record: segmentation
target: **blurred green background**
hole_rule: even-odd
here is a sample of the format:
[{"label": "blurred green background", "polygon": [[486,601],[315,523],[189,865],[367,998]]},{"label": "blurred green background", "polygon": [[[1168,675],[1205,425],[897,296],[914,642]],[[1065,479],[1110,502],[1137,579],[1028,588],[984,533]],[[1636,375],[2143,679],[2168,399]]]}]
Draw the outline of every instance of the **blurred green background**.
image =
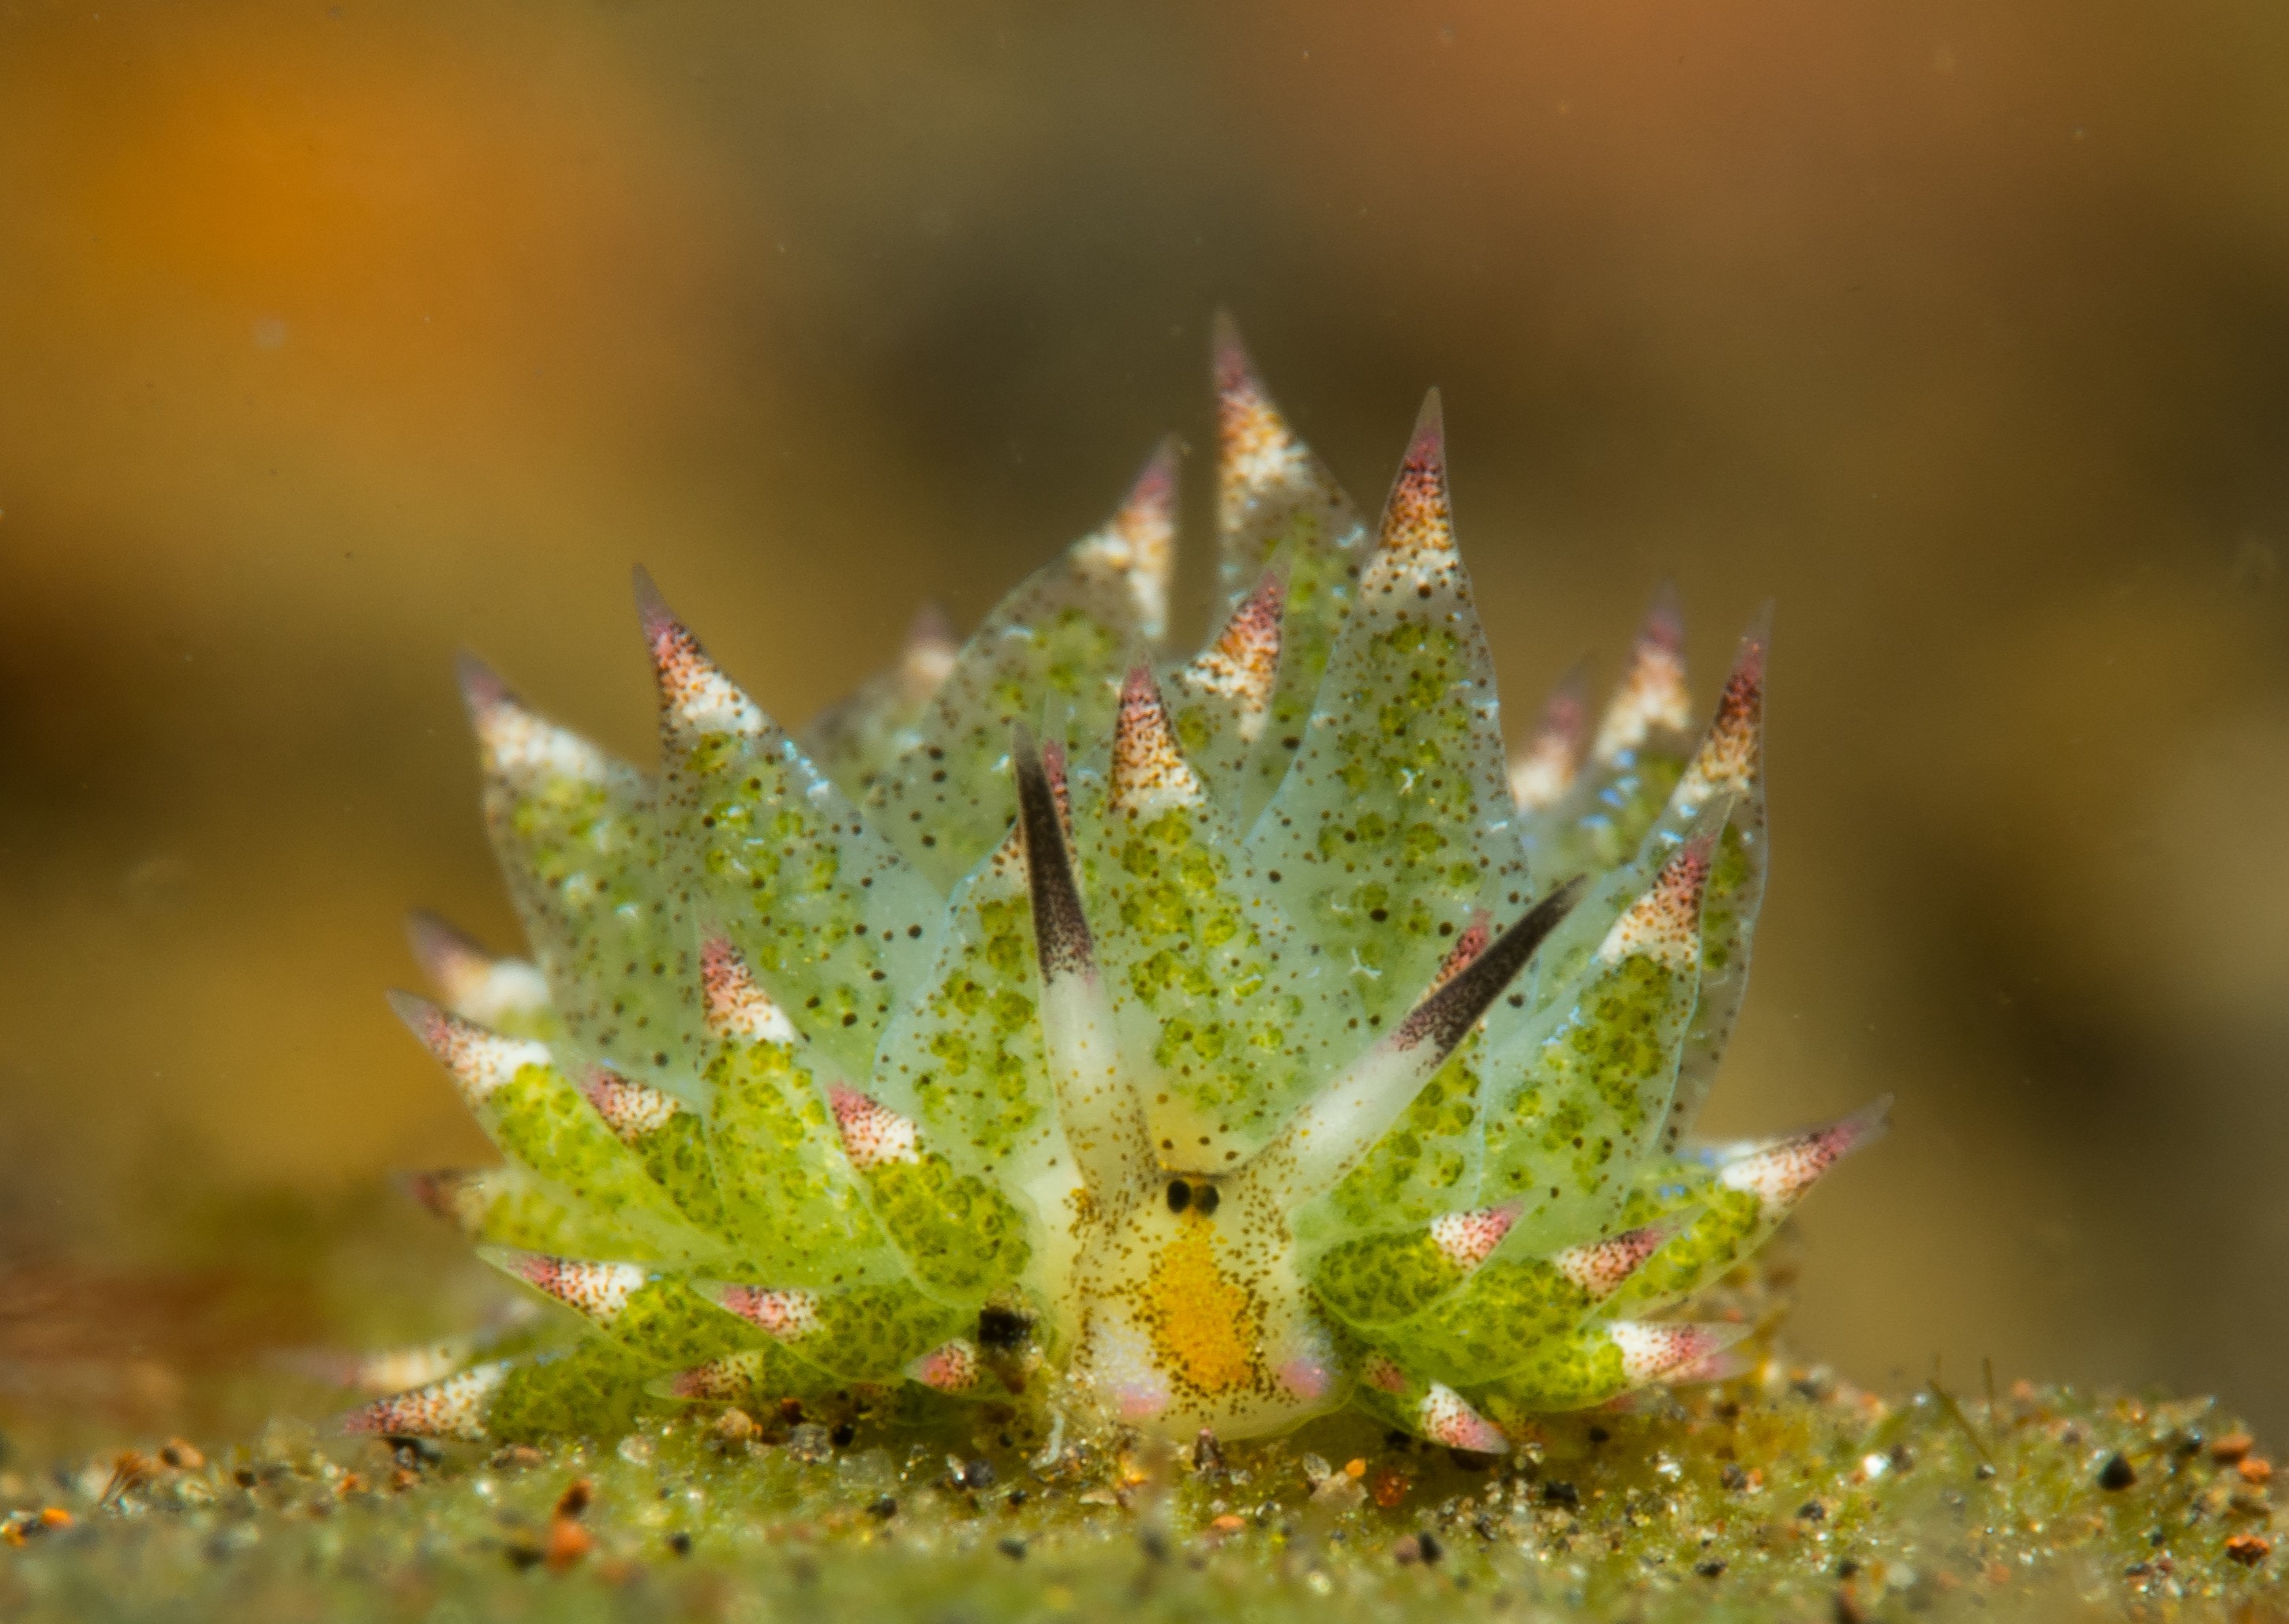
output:
[{"label": "blurred green background", "polygon": [[1610,677],[1644,596],[1673,575],[1695,626],[1703,694],[1757,602],[1778,600],[1771,744],[1776,864],[1751,1005],[1710,1118],[1724,1133],[1791,1126],[1897,1091],[1896,1134],[1811,1202],[1798,1344],[1878,1384],[2020,1374],[2219,1390],[2278,1432],[2289,1415],[2272,1353],[2288,1330],[2289,649],[2280,554],[2289,533],[2289,13],[2262,4],[1767,0],[1213,4],[211,4],[5,3],[0,41],[0,1417],[146,1429],[237,1423],[271,1402],[260,1349],[450,1322],[473,1302],[452,1246],[395,1206],[386,1172],[482,1152],[446,1082],[387,1014],[406,907],[432,904],[508,946],[449,661],[468,644],[555,712],[645,760],[651,701],[625,582],[639,559],[764,704],[800,720],[889,656],[914,603],[935,594],[963,622],[1105,508],[1159,432],[1188,437],[1191,513],[1208,517],[1207,317],[1228,303],[1293,418],[1366,504],[1380,500],[1424,386],[1446,388],[1460,521],[1518,724],[1583,651]]}]

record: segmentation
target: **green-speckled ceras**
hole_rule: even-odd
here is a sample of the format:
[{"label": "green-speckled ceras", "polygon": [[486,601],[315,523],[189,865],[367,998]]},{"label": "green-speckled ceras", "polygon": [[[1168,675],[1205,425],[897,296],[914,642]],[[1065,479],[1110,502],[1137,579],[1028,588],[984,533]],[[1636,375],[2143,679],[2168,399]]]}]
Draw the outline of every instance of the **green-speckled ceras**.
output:
[{"label": "green-speckled ceras", "polygon": [[1765,874],[1761,628],[1745,637],[1707,730],[1693,736],[1676,613],[1658,603],[1597,728],[1569,683],[1516,760],[1505,760],[1489,656],[1453,536],[1438,401],[1428,402],[1375,532],[1278,414],[1227,323],[1216,338],[1223,625],[1189,660],[1160,656],[1174,545],[1175,456],[1164,446],[1110,521],[1021,585],[960,646],[926,613],[898,665],[795,737],[756,707],[639,579],[641,617],[662,694],[663,763],[647,775],[538,717],[481,666],[464,673],[483,763],[485,813],[534,960],[493,959],[435,920],[414,932],[443,1005],[398,1000],[505,1159],[416,1182],[499,1269],[570,1312],[372,1366],[420,1385],[353,1413],[353,1430],[482,1438],[614,1430],[647,1406],[711,1401],[923,1418],[951,1401],[993,1397],[1061,1424],[1122,1423],[1174,1437],[1263,1435],[1348,1403],[1441,1445],[1497,1452],[1535,1413],[1599,1405],[1649,1382],[1711,1374],[1743,1327],[1672,1316],[1761,1243],[1828,1166],[1881,1129],[1881,1109],[1788,1138],[1713,1150],[1687,1144],[1742,1000]]}]

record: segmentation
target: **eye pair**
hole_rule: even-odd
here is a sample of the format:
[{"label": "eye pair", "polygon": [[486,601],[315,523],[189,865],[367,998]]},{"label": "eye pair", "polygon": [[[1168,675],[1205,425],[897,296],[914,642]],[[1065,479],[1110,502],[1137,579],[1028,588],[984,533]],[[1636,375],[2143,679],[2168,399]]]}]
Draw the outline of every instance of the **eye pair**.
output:
[{"label": "eye pair", "polygon": [[1220,1194],[1215,1184],[1175,1178],[1169,1182],[1167,1191],[1168,1206],[1172,1213],[1181,1213],[1190,1209],[1196,1210],[1205,1216],[1214,1214],[1220,1202]]}]

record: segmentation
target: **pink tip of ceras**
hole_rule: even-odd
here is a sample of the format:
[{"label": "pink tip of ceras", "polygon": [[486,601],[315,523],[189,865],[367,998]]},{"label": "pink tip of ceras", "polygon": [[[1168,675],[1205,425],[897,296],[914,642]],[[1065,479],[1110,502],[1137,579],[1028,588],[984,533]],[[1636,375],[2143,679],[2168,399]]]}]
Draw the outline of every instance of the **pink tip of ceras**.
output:
[{"label": "pink tip of ceras", "polygon": [[1510,1445],[1504,1435],[1458,1394],[1442,1384],[1433,1382],[1422,1404],[1419,1421],[1424,1437],[1448,1447],[1481,1453],[1506,1453]]},{"label": "pink tip of ceras", "polygon": [[435,984],[447,990],[466,987],[489,971],[495,961],[474,940],[434,912],[424,910],[409,914],[406,923],[407,938],[414,957]]},{"label": "pink tip of ceras", "polygon": [[1248,644],[1260,644],[1269,640],[1276,644],[1280,630],[1285,604],[1285,581],[1277,570],[1268,569],[1233,616],[1226,636]]},{"label": "pink tip of ceras", "polygon": [[977,1381],[980,1366],[976,1347],[962,1339],[954,1339],[919,1357],[906,1369],[910,1378],[941,1392],[956,1393],[968,1389]]},{"label": "pink tip of ceras", "polygon": [[1655,884],[1672,902],[1673,905],[1697,918],[1711,866],[1719,830],[1706,828],[1687,839],[1664,866]]},{"label": "pink tip of ceras", "polygon": [[1473,912],[1469,922],[1460,933],[1435,974],[1425,996],[1443,988],[1483,954],[1492,939],[1491,913],[1481,908]]},{"label": "pink tip of ceras", "polygon": [[758,983],[746,961],[728,937],[714,935],[703,940],[700,955],[704,1021],[710,1032],[720,1039],[790,1044],[799,1036],[790,1020]]},{"label": "pink tip of ceras", "polygon": [[1149,665],[1139,661],[1127,673],[1121,693],[1119,725],[1136,726],[1136,719],[1144,712],[1159,711],[1161,704],[1158,687]]},{"label": "pink tip of ceras", "polygon": [[917,608],[909,624],[904,645],[910,651],[920,649],[942,650],[949,656],[959,647],[950,617],[943,605],[934,600],[925,601]]},{"label": "pink tip of ceras", "polygon": [[862,1171],[885,1163],[917,1160],[917,1131],[915,1123],[865,1095],[838,1082],[829,1087],[829,1101],[848,1158],[853,1167]]},{"label": "pink tip of ceras", "polygon": [[1276,1374],[1280,1383],[1290,1395],[1307,1402],[1314,1401],[1325,1396],[1334,1385],[1335,1373],[1328,1359],[1315,1352],[1305,1352],[1286,1360],[1279,1366]]},{"label": "pink tip of ceras", "polygon": [[1721,730],[1728,725],[1751,723],[1760,718],[1769,642],[1769,608],[1759,617],[1759,625],[1743,637],[1719,703],[1716,728]]},{"label": "pink tip of ceras", "polygon": [[1370,1387],[1387,1394],[1397,1395],[1404,1393],[1409,1385],[1406,1375],[1395,1363],[1381,1353],[1370,1354],[1360,1367],[1360,1379]]},{"label": "pink tip of ceras", "polygon": [[1216,310],[1212,323],[1212,365],[1215,387],[1220,398],[1244,396],[1262,397],[1264,390],[1235,319],[1225,310]]},{"label": "pink tip of ceras", "polygon": [[1587,735],[1590,720],[1589,679],[1587,661],[1577,661],[1553,689],[1546,701],[1538,730],[1541,735],[1557,739],[1577,750]]},{"label": "pink tip of ceras", "polygon": [[1887,1094],[1847,1118],[1751,1150],[1727,1163],[1718,1176],[1727,1187],[1756,1194],[1768,1214],[1776,1216],[1789,1208],[1835,1164],[1847,1155],[1880,1139],[1887,1130],[1893,1096]]},{"label": "pink tip of ceras", "polygon": [[1175,518],[1180,450],[1176,435],[1164,436],[1136,476],[1122,504],[1123,515],[1135,519],[1146,519],[1160,526],[1173,525]]},{"label": "pink tip of ceras", "polygon": [[642,631],[657,660],[661,657],[663,645],[689,635],[674,615],[647,569],[640,564],[632,569],[632,586]]},{"label": "pink tip of ceras", "polygon": [[466,1170],[441,1169],[399,1174],[398,1183],[407,1196],[434,1217],[453,1222],[459,1217],[455,1207],[460,1192],[467,1187],[473,1174]]},{"label": "pink tip of ceras", "polygon": [[578,1286],[578,1271],[581,1266],[563,1258],[538,1253],[503,1248],[488,1254],[506,1274],[546,1295],[563,1301],[575,1294]]},{"label": "pink tip of ceras", "polygon": [[1417,415],[1404,464],[1408,472],[1444,475],[1445,452],[1442,396],[1436,387],[1428,391]]},{"label": "pink tip of ceras", "polygon": [[1695,1322],[1651,1322],[1621,1321],[1608,1325],[1608,1333],[1622,1353],[1624,1372],[1633,1383],[1677,1379],[1683,1373],[1716,1356],[1749,1333],[1749,1325]]},{"label": "pink tip of ceras", "polygon": [[716,1387],[716,1373],[710,1366],[703,1365],[680,1371],[666,1379],[663,1386],[667,1396],[683,1400],[699,1400],[713,1397]]},{"label": "pink tip of ceras", "polygon": [[816,1301],[809,1292],[766,1289],[749,1286],[732,1285],[722,1287],[717,1300],[725,1310],[746,1319],[780,1341],[795,1341],[818,1329]]},{"label": "pink tip of ceras", "polygon": [[1040,758],[1044,776],[1056,803],[1065,840],[1069,844],[1073,839],[1070,795],[1067,781],[1067,758],[1065,745],[1061,740],[1047,739],[1040,745]]},{"label": "pink tip of ceras", "polygon": [[1657,585],[1643,617],[1636,641],[1639,647],[1656,649],[1671,655],[1681,655],[1685,644],[1685,623],[1681,600],[1673,580],[1663,580]]},{"label": "pink tip of ceras", "polygon": [[333,1429],[340,1435],[459,1438],[475,1441],[485,1437],[484,1416],[493,1392],[504,1380],[510,1367],[504,1362],[474,1366],[443,1381],[358,1407],[337,1419]]},{"label": "pink tip of ceras", "polygon": [[480,718],[502,705],[514,704],[516,698],[508,686],[491,668],[473,653],[464,649],[456,656],[456,676],[466,706],[473,717]]},{"label": "pink tip of ceras", "polygon": [[437,1056],[451,1064],[450,1051],[456,1047],[458,1024],[444,1009],[412,993],[393,989],[386,994],[394,1012],[415,1036]]},{"label": "pink tip of ceras", "polygon": [[1674,1222],[1662,1222],[1644,1226],[1559,1253],[1551,1261],[1562,1275],[1595,1298],[1603,1299],[1619,1289],[1678,1230]]},{"label": "pink tip of ceras", "polygon": [[1432,1242],[1455,1264],[1466,1270],[1476,1269],[1492,1255],[1515,1223],[1523,1206],[1517,1201],[1495,1206],[1443,1215],[1431,1223],[1428,1230]]}]

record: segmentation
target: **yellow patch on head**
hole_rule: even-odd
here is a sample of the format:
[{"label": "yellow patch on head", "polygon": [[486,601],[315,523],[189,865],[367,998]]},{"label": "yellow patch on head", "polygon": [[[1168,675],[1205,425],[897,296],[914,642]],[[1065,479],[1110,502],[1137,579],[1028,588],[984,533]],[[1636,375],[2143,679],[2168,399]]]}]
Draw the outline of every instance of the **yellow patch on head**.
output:
[{"label": "yellow patch on head", "polygon": [[1224,1275],[1214,1258],[1211,1230],[1205,1223],[1188,1223],[1185,1234],[1160,1251],[1139,1293],[1139,1312],[1164,1370],[1200,1393],[1215,1395],[1250,1383],[1258,1373],[1257,1349],[1264,1308],[1253,1294]]}]

